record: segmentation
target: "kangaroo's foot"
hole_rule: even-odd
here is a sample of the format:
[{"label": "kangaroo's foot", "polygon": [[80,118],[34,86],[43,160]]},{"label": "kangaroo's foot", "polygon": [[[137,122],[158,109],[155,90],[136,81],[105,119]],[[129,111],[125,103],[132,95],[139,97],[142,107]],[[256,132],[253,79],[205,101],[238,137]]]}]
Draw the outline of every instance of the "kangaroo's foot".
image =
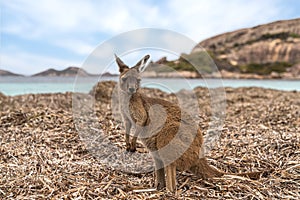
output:
[{"label": "kangaroo's foot", "polygon": [[131,143],[126,143],[126,151],[131,152],[135,152],[136,150],[136,145],[130,144]]},{"label": "kangaroo's foot", "polygon": [[135,152],[136,150],[137,137],[135,136],[134,135],[131,141],[130,150],[131,152]]},{"label": "kangaroo's foot", "polygon": [[131,147],[130,143],[128,142],[126,142],[126,151],[130,151]]},{"label": "kangaroo's foot", "polygon": [[135,152],[136,150],[136,146],[132,146],[132,144],[129,149],[130,152]]},{"label": "kangaroo's foot", "polygon": [[166,186],[165,182],[157,182],[155,186],[157,189],[157,190],[161,190],[165,188]]},{"label": "kangaroo's foot", "polygon": [[166,187],[165,175],[164,168],[161,168],[155,171],[155,187],[158,189],[156,190],[160,190]]},{"label": "kangaroo's foot", "polygon": [[166,186],[168,191],[173,192],[176,188],[176,169],[175,165],[171,164],[170,165],[166,167]]}]

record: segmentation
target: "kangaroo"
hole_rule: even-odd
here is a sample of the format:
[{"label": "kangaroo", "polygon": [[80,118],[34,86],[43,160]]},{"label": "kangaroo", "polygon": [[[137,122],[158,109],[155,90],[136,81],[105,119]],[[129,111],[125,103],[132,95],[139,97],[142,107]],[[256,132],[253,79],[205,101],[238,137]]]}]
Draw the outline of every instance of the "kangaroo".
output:
[{"label": "kangaroo", "polygon": [[[205,179],[213,177],[220,177],[226,173],[209,165],[204,155],[203,135],[192,117],[187,113],[181,110],[178,105],[158,98],[151,98],[143,95],[140,89],[141,78],[140,74],[150,56],[148,55],[141,59],[137,64],[132,67],[128,67],[119,57],[115,55],[116,62],[119,68],[120,75],[118,88],[120,109],[125,127],[125,131],[126,151],[136,151],[136,142],[138,137],[151,154],[154,160],[155,166],[155,184],[158,190],[166,187],[169,191],[173,191],[176,187],[176,170],[183,171],[189,170],[199,177]],[[259,178],[261,172],[253,172],[251,173],[243,173],[234,175],[246,176],[255,179]],[[130,142],[130,133],[131,128],[136,129]]]}]

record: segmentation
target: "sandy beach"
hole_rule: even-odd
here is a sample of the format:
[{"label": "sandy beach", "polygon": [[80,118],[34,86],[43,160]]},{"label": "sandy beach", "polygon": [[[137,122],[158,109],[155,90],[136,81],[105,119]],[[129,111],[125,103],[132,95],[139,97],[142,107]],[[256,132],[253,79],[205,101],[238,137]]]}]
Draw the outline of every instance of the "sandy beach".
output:
[{"label": "sandy beach", "polygon": [[[16,96],[6,96],[0,93],[0,199],[195,199],[199,198],[210,199],[300,199],[300,91],[283,91],[250,87],[248,88],[226,88],[226,116],[220,139],[207,155],[211,164],[227,172],[233,173],[251,171],[261,171],[273,169],[274,171],[256,180],[235,176],[227,176],[205,180],[200,179],[188,172],[177,172],[177,189],[175,193],[165,191],[146,190],[155,186],[152,172],[147,173],[133,174],[123,172],[108,166],[95,157],[77,131],[73,115],[72,93],[40,94],[32,94]],[[95,104],[92,108],[97,119],[90,128],[94,130],[102,130],[109,140],[117,146],[120,152],[125,152],[124,130],[119,121],[113,118],[110,98],[113,82],[107,82],[98,86],[98,89],[91,93],[96,100]],[[199,105],[199,124],[205,135],[209,128],[210,118],[210,97],[206,88],[199,87],[194,89]],[[174,101],[175,95],[164,93],[155,89],[147,89],[147,94]],[[138,152],[133,154],[141,154],[147,151],[139,144]]]}]

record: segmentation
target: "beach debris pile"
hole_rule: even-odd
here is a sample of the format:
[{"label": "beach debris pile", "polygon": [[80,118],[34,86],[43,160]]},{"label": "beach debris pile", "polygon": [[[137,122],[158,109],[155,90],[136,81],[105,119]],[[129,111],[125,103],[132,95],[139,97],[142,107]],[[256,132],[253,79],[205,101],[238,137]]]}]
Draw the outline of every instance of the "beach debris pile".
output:
[{"label": "beach debris pile", "polygon": [[[107,163],[103,163],[95,153],[101,154],[101,148],[96,152],[92,152],[84,134],[78,131],[78,120],[89,120],[79,118],[75,120],[72,101],[73,93],[39,94],[32,94],[16,96],[6,96],[0,93],[0,199],[165,199],[214,199],[218,198],[229,199],[300,199],[300,92],[292,91],[282,91],[250,87],[248,88],[226,88],[226,117],[220,138],[212,150],[206,153],[210,164],[230,173],[254,171],[262,171],[268,169],[275,170],[257,180],[232,175],[206,180],[200,179],[188,172],[177,172],[177,189],[173,194],[165,190],[157,191],[154,186],[153,172],[131,173],[117,169]],[[114,118],[109,94],[101,94],[101,98],[107,98],[107,101],[94,101],[94,105],[90,105],[93,118],[83,130],[90,130],[86,134],[96,135],[101,133],[120,152],[125,152],[124,130],[120,120]],[[194,91],[198,98],[199,106],[199,125],[205,134],[209,128],[210,118],[210,97],[206,88],[197,87]],[[172,101],[176,101],[176,95],[162,92],[157,90],[147,89],[147,95],[158,95]],[[132,154],[147,154],[146,150],[139,143],[137,152]],[[110,83],[97,92],[109,91],[109,89],[115,83]],[[135,165],[143,164],[141,160],[134,160],[135,156],[128,156]],[[91,98],[99,94],[90,92]]]}]

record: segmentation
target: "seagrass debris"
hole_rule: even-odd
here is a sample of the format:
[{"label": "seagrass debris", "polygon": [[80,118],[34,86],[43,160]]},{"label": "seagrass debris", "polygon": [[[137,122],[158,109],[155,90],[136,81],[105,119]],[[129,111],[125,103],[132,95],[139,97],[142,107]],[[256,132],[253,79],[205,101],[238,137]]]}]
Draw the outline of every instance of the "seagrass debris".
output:
[{"label": "seagrass debris", "polygon": [[[233,172],[258,171],[273,168],[273,172],[256,181],[232,175],[206,180],[202,180],[187,172],[178,173],[176,193],[155,190],[153,176],[151,172],[152,160],[141,160],[147,156],[147,152],[140,143],[138,153],[130,154],[125,152],[124,132],[119,118],[114,115],[113,106],[110,100],[103,101],[99,100],[92,105],[84,107],[82,117],[73,110],[72,93],[42,94],[33,94],[10,97],[0,94],[0,199],[165,199],[193,199],[197,198],[214,199],[220,198],[229,199],[300,199],[300,193],[300,93],[293,91],[289,92],[257,88],[226,88],[226,118],[220,139],[208,154],[209,161],[213,165],[227,172]],[[196,88],[194,91],[198,98],[199,106],[199,124],[205,134],[209,128],[211,112],[209,95],[206,88]],[[147,94],[159,96],[176,102],[176,95],[147,89]],[[132,164],[127,171],[122,168],[122,162],[116,162],[115,157],[128,159]],[[130,168],[139,169],[138,165],[144,167],[133,173]],[[89,102],[82,95],[82,102]],[[108,94],[101,94],[105,98],[110,98]],[[109,90],[98,90],[104,92]]]}]

